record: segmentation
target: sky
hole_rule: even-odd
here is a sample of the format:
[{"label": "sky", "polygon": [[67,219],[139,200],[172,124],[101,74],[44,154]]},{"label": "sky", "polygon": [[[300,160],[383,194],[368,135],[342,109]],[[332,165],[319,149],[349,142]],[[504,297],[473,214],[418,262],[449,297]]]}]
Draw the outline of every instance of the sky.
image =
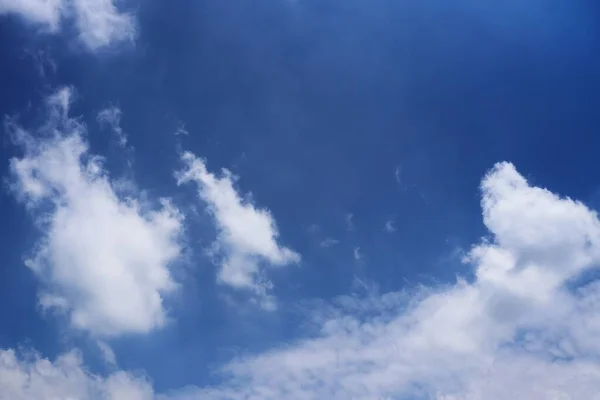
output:
[{"label": "sky", "polygon": [[600,399],[600,218],[600,173],[598,163],[600,116],[600,6],[597,1],[385,0],[203,0],[0,0],[0,177],[0,400],[581,400]]}]

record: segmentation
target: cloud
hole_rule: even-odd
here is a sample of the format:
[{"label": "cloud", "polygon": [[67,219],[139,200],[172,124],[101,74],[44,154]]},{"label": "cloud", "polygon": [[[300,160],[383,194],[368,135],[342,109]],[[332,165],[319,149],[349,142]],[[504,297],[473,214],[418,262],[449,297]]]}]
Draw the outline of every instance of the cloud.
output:
[{"label": "cloud", "polygon": [[35,137],[10,120],[7,125],[16,143],[23,148],[24,156],[10,159],[11,187],[16,197],[28,207],[44,235],[26,264],[42,282],[39,300],[42,307],[66,314],[73,327],[106,336],[128,333],[143,333],[162,326],[167,320],[162,298],[177,287],[170,274],[169,265],[179,257],[181,249],[182,216],[166,199],[162,199],[160,207],[152,209],[132,196],[125,198],[120,196],[103,166],[101,158],[90,153],[85,137],[85,126],[77,120],[68,116],[72,90],[65,87],[48,98],[48,120]]},{"label": "cloud", "polygon": [[29,23],[38,25],[54,33],[60,31],[63,20],[73,20],[78,31],[79,40],[89,49],[94,51],[114,44],[126,41],[133,41],[136,33],[134,16],[128,13],[120,12],[116,6],[113,0],[0,0],[0,14],[16,14]]},{"label": "cloud", "polygon": [[505,400],[520,399],[543,400],[600,400],[600,283],[584,275],[600,264],[600,224],[596,214],[581,203],[555,195],[547,190],[530,186],[511,164],[503,163],[495,166],[481,182],[483,216],[490,235],[472,248],[466,260],[474,266],[474,278],[446,285],[378,295],[374,290],[365,298],[340,297],[334,305],[317,307],[310,312],[310,320],[321,322],[314,334],[258,354],[239,357],[223,367],[220,383],[213,387],[187,388],[166,396],[153,393],[146,380],[121,371],[106,378],[85,373],[77,356],[69,352],[53,363],[38,357],[28,361],[16,358],[12,350],[0,353],[0,392],[12,399],[62,398],[105,399],[109,386],[113,394],[131,390],[126,398],[187,400],[358,399]]},{"label": "cloud", "polygon": [[315,309],[313,319],[322,321],[320,330],[312,337],[256,355],[236,359],[224,368],[224,374],[231,377],[228,384],[198,390],[195,398],[212,399],[345,399],[416,398],[444,400],[572,399],[570,400],[600,399],[600,345],[596,339],[600,333],[600,284],[580,276],[600,264],[600,224],[596,214],[581,203],[555,195],[547,190],[530,186],[511,164],[503,163],[495,166],[482,182],[482,204],[484,221],[491,235],[472,248],[466,260],[474,265],[475,277],[471,283],[463,279],[451,285],[420,289],[415,292],[391,293],[359,299],[352,297],[341,299],[337,307]]},{"label": "cloud", "polygon": [[348,231],[354,231],[356,228],[354,222],[354,216],[352,213],[348,213],[345,217],[346,226]]},{"label": "cloud", "polygon": [[135,25],[134,18],[131,14],[119,12],[113,0],[73,0],[74,17],[79,31],[79,38],[86,46],[92,50],[96,50],[110,45],[116,43],[127,41],[132,42],[135,38]]},{"label": "cloud", "polygon": [[145,378],[121,371],[105,377],[91,374],[83,367],[81,355],[75,351],[61,355],[53,362],[35,353],[21,356],[13,350],[0,350],[0,397],[13,400],[62,399],[101,400],[150,400],[154,398],[152,389],[150,384]]},{"label": "cloud", "polygon": [[112,366],[116,366],[117,362],[115,353],[112,349],[106,342],[100,340],[96,342],[97,345],[103,360],[109,365]]},{"label": "cloud", "polygon": [[189,133],[186,128],[185,126],[186,125],[182,123],[181,122],[174,133],[175,136],[184,135],[186,136],[190,134]]},{"label": "cloud", "polygon": [[26,56],[26,57],[30,58],[38,72],[40,77],[45,78],[49,75],[54,75],[57,70],[57,65],[48,52],[41,50],[34,50],[24,49],[23,52]]},{"label": "cloud", "polygon": [[61,16],[64,11],[65,5],[63,0],[0,0],[0,14],[13,14],[18,15],[28,22],[41,25],[45,28],[52,32],[56,32],[59,28]]},{"label": "cloud", "polygon": [[397,230],[396,228],[395,221],[392,219],[388,219],[385,223],[385,230],[386,232],[391,233],[395,232]]},{"label": "cloud", "polygon": [[108,125],[113,131],[116,134],[118,142],[121,147],[125,147],[127,144],[127,136],[120,126],[121,116],[121,111],[118,107],[112,106],[107,108],[100,111],[97,115],[97,121],[102,125]]},{"label": "cloud", "polygon": [[326,238],[320,242],[320,246],[323,248],[328,248],[333,246],[339,243],[339,240],[331,238]]},{"label": "cloud", "polygon": [[402,167],[400,166],[396,166],[394,172],[394,176],[397,183],[400,184],[402,183]]},{"label": "cloud", "polygon": [[268,210],[256,208],[250,200],[243,200],[234,187],[235,177],[227,170],[223,170],[220,178],[207,170],[205,162],[187,151],[182,157],[184,168],[176,174],[179,185],[189,182],[197,183],[199,198],[208,204],[208,209],[214,218],[219,234],[214,244],[214,252],[222,256],[223,260],[218,276],[219,281],[232,287],[250,289],[263,296],[271,285],[260,276],[261,265],[272,266],[282,266],[300,262],[300,255],[289,248],[280,246],[277,241],[279,235],[275,221]]},{"label": "cloud", "polygon": [[353,257],[355,261],[361,261],[363,257],[362,253],[361,252],[361,248],[359,247],[354,247],[353,252]]}]

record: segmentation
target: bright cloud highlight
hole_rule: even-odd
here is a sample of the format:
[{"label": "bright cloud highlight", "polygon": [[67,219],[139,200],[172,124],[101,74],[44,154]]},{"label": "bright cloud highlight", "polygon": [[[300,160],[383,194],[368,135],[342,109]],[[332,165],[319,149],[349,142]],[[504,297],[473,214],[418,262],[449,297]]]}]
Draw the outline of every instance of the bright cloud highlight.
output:
[{"label": "bright cloud highlight", "polygon": [[[197,183],[199,197],[207,204],[219,231],[218,237],[214,244],[214,251],[224,257],[218,277],[221,282],[236,288],[251,289],[264,298],[271,283],[260,277],[261,263],[270,266],[280,266],[300,262],[300,255],[289,248],[280,246],[277,242],[278,232],[276,224],[270,212],[265,209],[258,209],[249,201],[242,200],[233,185],[235,178],[228,170],[223,170],[221,178],[207,171],[204,161],[187,151],[182,157],[184,164],[183,170],[177,173],[178,184],[193,182]],[[272,298],[262,305],[272,307]]]},{"label": "bright cloud highlight", "polygon": [[15,194],[31,210],[44,236],[26,263],[44,284],[39,297],[41,306],[67,314],[73,327],[88,331],[95,335],[110,336],[128,333],[143,333],[164,325],[167,318],[163,297],[177,288],[168,269],[181,253],[182,215],[164,198],[160,207],[152,210],[133,197],[123,197],[118,194],[99,157],[90,154],[85,138],[85,126],[77,120],[68,116],[71,93],[70,88],[63,88],[48,99],[49,119],[44,127],[34,136],[13,123],[9,123],[14,139],[23,148],[24,156],[11,159],[12,186]]},{"label": "bright cloud highlight", "polygon": [[89,49],[93,51],[124,41],[133,41],[136,33],[135,22],[133,15],[119,11],[113,0],[0,0],[0,14],[12,14],[17,15],[29,23],[41,26],[51,32],[58,32],[64,20],[73,20],[79,33],[79,40]]},{"label": "bright cloud highlight", "polygon": [[320,331],[313,337],[258,355],[240,358],[225,367],[224,372],[232,377],[227,385],[201,391],[191,398],[238,399],[364,399],[505,400],[519,398],[536,400],[559,399],[581,400],[600,398],[600,347],[595,339],[600,332],[600,284],[596,282],[575,283],[580,275],[600,264],[600,225],[596,213],[581,203],[555,195],[547,190],[530,186],[511,164],[501,162],[482,181],[483,218],[491,236],[472,248],[467,259],[476,268],[473,282],[462,280],[453,285],[419,290],[413,293],[374,294],[364,299],[342,298],[336,308],[315,310],[313,317],[322,322]]},{"label": "bright cloud highlight", "polygon": [[[508,163],[496,164],[481,183],[483,220],[491,235],[471,248],[465,260],[474,266],[474,277],[453,284],[386,294],[371,293],[366,298],[340,297],[335,305],[319,307],[309,312],[310,319],[320,323],[313,335],[261,353],[236,358],[221,369],[221,382],[213,387],[189,388],[166,395],[155,394],[147,380],[121,371],[106,378],[87,373],[76,353],[67,353],[52,363],[37,357],[32,360],[17,357],[12,349],[1,352],[0,393],[10,393],[13,399],[36,399],[45,389],[60,398],[111,399],[276,400],[357,399],[506,400],[520,398],[535,400],[586,400],[599,398],[600,388],[600,283],[586,274],[600,265],[600,223],[596,213],[581,203],[531,185]],[[144,213],[134,201],[118,200],[98,159],[90,158],[82,138],[82,126],[67,117],[69,92],[62,90],[49,101],[54,126],[70,126],[69,134],[61,133],[38,142],[18,129],[13,130],[26,148],[26,157],[11,161],[18,195],[34,210],[47,200],[54,210],[42,225],[47,227],[47,235],[30,265],[53,289],[43,303],[66,309],[75,326],[106,334],[147,330],[164,322],[161,293],[173,289],[166,265],[179,253],[176,238],[180,228],[180,216],[167,204],[159,211]],[[238,288],[258,288],[259,261],[280,265],[299,261],[299,255],[277,243],[277,229],[270,213],[242,200],[233,186],[234,177],[225,170],[220,178],[207,171],[204,161],[187,152],[183,157],[185,168],[177,175],[179,183],[196,182],[200,198],[207,203],[220,232],[214,248],[224,257],[219,276],[222,282]]]}]

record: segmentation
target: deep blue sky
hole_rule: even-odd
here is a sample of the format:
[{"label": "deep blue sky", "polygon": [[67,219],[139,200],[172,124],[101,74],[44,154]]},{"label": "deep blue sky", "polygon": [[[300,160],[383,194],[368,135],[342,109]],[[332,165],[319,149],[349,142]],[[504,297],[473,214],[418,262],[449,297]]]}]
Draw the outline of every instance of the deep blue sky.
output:
[{"label": "deep blue sky", "polygon": [[[72,115],[81,115],[88,126],[92,151],[107,156],[107,167],[114,176],[129,174],[154,197],[169,196],[185,211],[195,201],[192,188],[178,189],[173,176],[182,147],[206,158],[209,169],[229,168],[239,177],[237,185],[241,193],[252,192],[255,203],[270,209],[278,224],[281,241],[302,255],[302,264],[274,271],[271,276],[282,306],[277,313],[238,310],[223,303],[214,284],[214,268],[201,249],[211,242],[207,215],[187,218],[190,259],[184,266],[182,293],[168,305],[177,321],[145,337],[122,337],[111,342],[123,369],[145,369],[159,391],[212,381],[210,369],[240,351],[257,351],[297,337],[306,329],[299,317],[305,304],[363,290],[357,280],[378,285],[380,292],[395,291],[412,284],[453,281],[457,275],[469,276],[471,267],[461,264],[461,254],[486,233],[482,223],[478,185],[483,175],[498,161],[509,160],[532,182],[599,206],[598,131],[600,125],[600,7],[596,1],[513,0],[409,1],[302,0],[226,1],[145,0],[130,6],[137,10],[139,37],[131,48],[88,53],[69,45],[69,32],[46,36],[10,16],[0,16],[0,115],[19,115],[24,125],[34,125],[43,100],[56,86],[72,85],[77,93]],[[22,262],[40,235],[26,211],[5,189],[0,196],[0,347],[31,345],[51,357],[74,344],[86,349],[85,335],[69,333],[36,307],[37,280]],[[122,125],[133,151],[126,155],[96,123],[96,113],[111,104],[123,111]],[[8,176],[8,158],[20,153],[4,135],[0,152],[0,176]],[[340,242],[324,250],[319,243],[329,237]],[[396,232],[385,232],[385,222],[393,218]],[[103,368],[89,349],[92,368]],[[364,258],[357,262],[352,255],[357,246]],[[183,124],[190,135],[173,135]],[[348,229],[347,215],[351,214],[354,229]],[[132,168],[127,170],[126,158],[132,157]]]}]

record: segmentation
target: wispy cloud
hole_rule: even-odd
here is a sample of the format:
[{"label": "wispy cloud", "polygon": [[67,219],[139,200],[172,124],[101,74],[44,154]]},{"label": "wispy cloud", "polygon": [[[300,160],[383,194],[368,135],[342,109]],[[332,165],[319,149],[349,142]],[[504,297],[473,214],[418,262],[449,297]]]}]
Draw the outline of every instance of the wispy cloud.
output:
[{"label": "wispy cloud", "polygon": [[321,228],[317,224],[313,223],[314,224],[310,224],[306,229],[307,233],[311,234],[315,234],[319,232]]},{"label": "wispy cloud", "polygon": [[333,246],[339,243],[339,240],[338,240],[331,238],[326,238],[320,242],[320,246],[323,248],[328,248]]},{"label": "wispy cloud", "polygon": [[402,167],[400,166],[396,166],[394,172],[394,176],[397,183],[400,184],[402,183]]},{"label": "wispy cloud", "polygon": [[29,23],[39,26],[50,32],[57,32],[62,28],[63,20],[73,21],[78,31],[80,41],[90,50],[97,50],[121,42],[134,40],[136,34],[135,19],[131,14],[119,11],[113,0],[1,0],[0,5],[0,14],[16,14]]},{"label": "wispy cloud", "polygon": [[113,367],[117,365],[116,355],[115,354],[111,347],[105,342],[100,340],[96,342],[97,345],[103,360],[104,360],[106,364]]},{"label": "wispy cloud", "polygon": [[125,147],[127,144],[127,136],[123,130],[120,125],[121,119],[121,110],[115,106],[111,106],[107,108],[100,111],[97,115],[97,121],[102,125],[106,125],[110,127],[115,134],[117,138],[118,143],[121,147]]},{"label": "wispy cloud", "polygon": [[356,229],[356,227],[354,221],[354,214],[352,213],[348,213],[347,215],[346,213],[345,219],[346,227],[348,231],[355,231]]},{"label": "wispy cloud", "polygon": [[384,228],[386,232],[391,233],[395,232],[397,230],[395,221],[392,217],[385,222],[385,224]]},{"label": "wispy cloud", "polygon": [[260,296],[263,300],[268,299],[268,307],[272,307],[272,299],[267,293],[271,283],[261,278],[260,271],[261,262],[271,266],[282,266],[300,262],[300,255],[294,251],[277,243],[279,233],[274,219],[269,210],[257,208],[250,200],[244,201],[234,187],[235,177],[227,170],[223,170],[220,177],[208,171],[204,161],[188,151],[182,157],[184,168],[176,174],[179,185],[190,182],[196,183],[199,197],[207,204],[219,231],[218,237],[214,244],[215,253],[219,254],[224,258],[218,275],[219,281],[232,287],[250,289]]},{"label": "wispy cloud", "polygon": [[180,123],[174,134],[177,136],[182,135],[189,135],[189,133],[186,128],[185,125],[186,124]]},{"label": "wispy cloud", "polygon": [[77,119],[68,117],[72,93],[71,88],[63,88],[48,98],[48,120],[35,137],[11,121],[7,125],[16,144],[24,150],[24,156],[11,159],[10,164],[12,192],[31,210],[44,236],[26,263],[43,283],[40,299],[41,307],[58,310],[68,315],[73,327],[86,330],[95,335],[113,335],[144,332],[163,325],[166,320],[166,312],[163,306],[163,295],[174,290],[176,286],[169,273],[169,264],[178,258],[181,248],[180,240],[182,215],[164,198],[161,206],[154,210],[144,209],[134,197],[120,198],[103,166],[101,158],[90,153],[85,137],[86,127]]},{"label": "wispy cloud", "polygon": [[48,52],[41,50],[34,50],[24,49],[23,52],[25,56],[31,59],[34,65],[37,70],[40,77],[45,78],[56,73],[58,67],[56,63],[53,59]]},{"label": "wispy cloud", "polygon": [[353,252],[353,257],[356,262],[360,261],[363,259],[363,255],[360,247],[354,247]]}]

